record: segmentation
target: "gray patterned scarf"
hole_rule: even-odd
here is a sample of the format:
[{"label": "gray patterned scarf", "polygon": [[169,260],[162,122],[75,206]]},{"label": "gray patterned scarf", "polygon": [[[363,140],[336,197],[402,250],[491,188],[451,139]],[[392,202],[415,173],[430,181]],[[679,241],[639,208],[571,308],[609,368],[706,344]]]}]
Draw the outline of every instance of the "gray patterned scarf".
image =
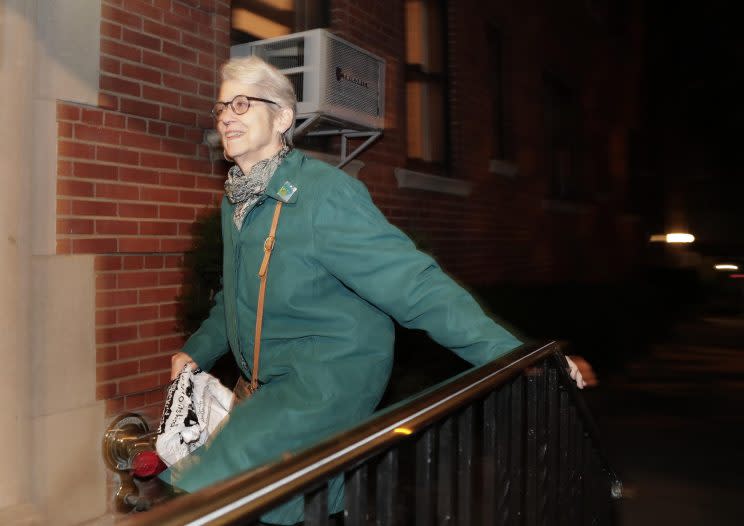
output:
[{"label": "gray patterned scarf", "polygon": [[244,218],[265,190],[270,179],[278,167],[291,150],[285,145],[279,152],[270,158],[259,161],[251,168],[248,174],[244,174],[237,164],[230,168],[225,185],[225,192],[230,202],[236,206],[233,215],[233,220],[238,230],[241,229]]}]

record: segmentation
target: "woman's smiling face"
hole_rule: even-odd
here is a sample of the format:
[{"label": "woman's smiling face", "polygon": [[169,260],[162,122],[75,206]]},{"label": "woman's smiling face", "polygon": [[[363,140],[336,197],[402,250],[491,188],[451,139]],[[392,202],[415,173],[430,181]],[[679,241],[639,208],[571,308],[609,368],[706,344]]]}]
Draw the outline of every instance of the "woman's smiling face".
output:
[{"label": "woman's smiling face", "polygon": [[[251,101],[248,111],[241,115],[236,115],[229,105],[218,117],[216,123],[217,129],[220,134],[226,155],[234,159],[244,172],[252,167],[256,162],[273,156],[282,146],[281,135],[281,113],[269,107],[271,103],[258,101]],[[224,102],[232,101],[237,95],[245,95],[251,97],[261,97],[256,88],[257,87],[234,80],[224,80],[221,86],[218,100]]]}]

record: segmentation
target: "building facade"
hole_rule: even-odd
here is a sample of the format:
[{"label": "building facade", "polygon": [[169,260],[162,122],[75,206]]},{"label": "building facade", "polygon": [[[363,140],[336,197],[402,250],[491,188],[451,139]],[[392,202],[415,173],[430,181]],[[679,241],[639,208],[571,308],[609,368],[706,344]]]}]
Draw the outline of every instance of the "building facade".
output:
[{"label": "building facade", "polygon": [[[0,452],[6,471],[0,478],[0,517],[53,514],[70,525],[105,511],[107,498],[98,445],[107,417],[131,410],[157,419],[169,373],[170,355],[180,349],[184,338],[177,328],[177,299],[184,285],[183,253],[190,248],[192,222],[219,204],[227,165],[206,146],[203,134],[213,126],[209,113],[218,85],[217,69],[235,43],[322,27],[383,58],[386,64],[384,135],[346,169],[365,183],[385,215],[430,250],[450,273],[468,285],[609,280],[633,269],[643,233],[627,196],[634,169],[631,137],[637,125],[643,23],[638,2],[586,1],[525,3],[428,0],[262,0],[81,0],[74,2],[0,0],[3,140],[2,175],[8,186],[1,205],[6,231],[0,255],[6,280],[2,316],[6,337],[0,356],[18,372],[1,388],[20,425]],[[325,158],[334,159],[335,145],[307,144]],[[70,491],[69,478],[80,481],[78,491]]]}]

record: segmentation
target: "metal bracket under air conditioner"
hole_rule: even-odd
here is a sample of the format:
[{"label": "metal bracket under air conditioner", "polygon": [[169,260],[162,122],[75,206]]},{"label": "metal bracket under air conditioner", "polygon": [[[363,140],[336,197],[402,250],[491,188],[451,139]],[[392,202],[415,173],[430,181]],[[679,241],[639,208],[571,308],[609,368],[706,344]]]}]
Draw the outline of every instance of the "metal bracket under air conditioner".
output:
[{"label": "metal bracket under air conditioner", "polygon": [[[355,130],[354,125],[343,123],[334,120],[330,120],[321,114],[313,114],[309,116],[296,117],[298,122],[302,120],[296,127],[294,133],[294,137],[309,136],[324,136],[341,135],[341,157],[339,162],[335,167],[342,168],[356,157],[377,139],[382,134],[381,130],[372,130],[359,127]],[[361,138],[367,138],[364,142],[358,146],[350,153],[348,151],[348,143],[349,139],[358,139]]]}]

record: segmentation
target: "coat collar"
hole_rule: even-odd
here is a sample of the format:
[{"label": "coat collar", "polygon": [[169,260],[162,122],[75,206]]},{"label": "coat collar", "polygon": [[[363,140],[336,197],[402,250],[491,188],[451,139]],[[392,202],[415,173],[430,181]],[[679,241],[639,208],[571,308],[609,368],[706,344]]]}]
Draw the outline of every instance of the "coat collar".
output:
[{"label": "coat collar", "polygon": [[299,188],[297,182],[297,177],[301,166],[305,159],[304,154],[297,149],[293,149],[276,170],[268,182],[265,192],[267,196],[279,201],[287,203],[294,203],[298,200]]}]

